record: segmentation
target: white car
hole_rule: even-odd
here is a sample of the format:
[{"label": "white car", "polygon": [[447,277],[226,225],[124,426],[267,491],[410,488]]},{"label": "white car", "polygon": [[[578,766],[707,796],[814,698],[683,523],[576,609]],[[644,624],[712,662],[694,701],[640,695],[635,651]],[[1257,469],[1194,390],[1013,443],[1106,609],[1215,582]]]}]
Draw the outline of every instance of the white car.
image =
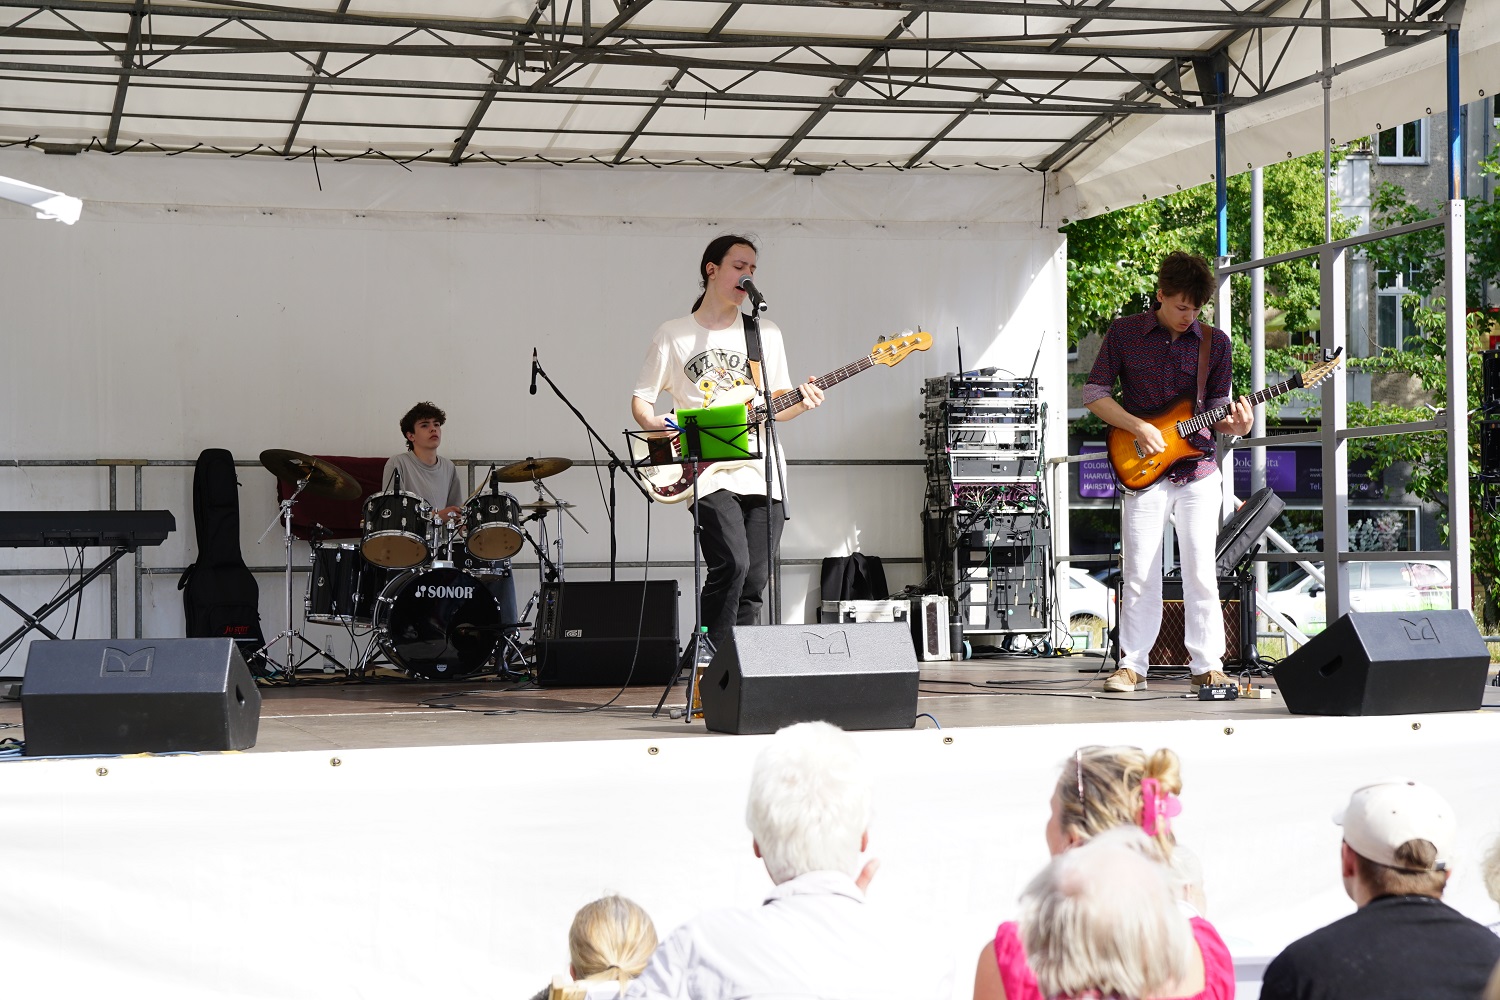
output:
[{"label": "white car", "polygon": [[[1069,633],[1074,636],[1074,648],[1103,649],[1106,630],[1117,624],[1116,595],[1115,590],[1093,578],[1082,568],[1070,567],[1067,574],[1067,587],[1061,596],[1061,618],[1068,623]],[[1087,644],[1081,641],[1082,636],[1087,636]]]},{"label": "white car", "polygon": [[[1449,568],[1445,563],[1426,561],[1382,561],[1378,562],[1350,562],[1348,566],[1350,583],[1350,610],[1355,611],[1412,611],[1448,608],[1452,607]],[[1300,567],[1270,587],[1265,604],[1289,619],[1296,628],[1309,635],[1323,631],[1327,625],[1323,585],[1315,581]]]}]

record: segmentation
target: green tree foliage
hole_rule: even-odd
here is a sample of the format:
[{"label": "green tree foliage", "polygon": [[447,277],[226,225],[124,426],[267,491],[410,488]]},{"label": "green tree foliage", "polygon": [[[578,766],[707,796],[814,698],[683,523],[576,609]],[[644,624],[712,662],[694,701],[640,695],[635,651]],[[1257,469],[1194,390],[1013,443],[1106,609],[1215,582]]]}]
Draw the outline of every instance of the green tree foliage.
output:
[{"label": "green tree foliage", "polygon": [[[1449,408],[1445,299],[1433,296],[1447,285],[1441,227],[1368,244],[1368,254],[1375,268],[1408,275],[1412,293],[1403,297],[1402,307],[1419,334],[1404,337],[1400,351],[1384,348],[1373,358],[1351,359],[1350,368],[1380,374],[1415,377],[1436,408]],[[1500,206],[1472,197],[1466,202],[1468,399],[1451,409],[1462,414],[1480,409],[1482,386],[1480,353],[1484,348],[1486,318],[1479,312],[1484,286],[1500,280]],[[1437,508],[1444,539],[1451,527],[1446,433],[1432,432],[1359,439],[1351,443],[1351,456],[1370,457],[1377,471],[1395,466],[1407,469],[1406,491]],[[1500,618],[1500,525],[1473,505],[1463,516],[1469,517],[1476,614],[1492,625]],[[1434,218],[1442,204],[1423,205],[1413,201],[1402,187],[1383,183],[1371,201],[1374,228],[1387,228]],[[1431,410],[1381,403],[1349,404],[1350,426],[1370,426],[1431,419]],[[1471,483],[1479,470],[1478,428],[1471,423],[1468,464]],[[1500,158],[1493,154],[1478,165],[1483,174],[1500,175]]]},{"label": "green tree foliage", "polygon": [[[1217,252],[1214,185],[1207,184],[1093,218],[1076,221],[1061,229],[1068,237],[1068,328],[1070,346],[1089,333],[1101,332],[1118,316],[1150,307],[1159,260],[1177,248],[1198,253],[1212,261]],[[1323,242],[1324,192],[1321,152],[1272,165],[1264,170],[1265,253],[1273,255]],[[1266,273],[1266,307],[1281,314],[1283,328],[1292,333],[1303,333],[1318,328],[1318,275],[1313,259],[1273,265]],[[1250,257],[1250,174],[1241,174],[1228,180],[1230,257],[1244,261]],[[1233,278],[1231,296],[1234,332],[1248,331],[1250,279],[1246,274]],[[1354,221],[1335,216],[1334,239],[1353,233]],[[1280,367],[1268,357],[1268,371]],[[1248,386],[1248,360],[1243,384]]]}]

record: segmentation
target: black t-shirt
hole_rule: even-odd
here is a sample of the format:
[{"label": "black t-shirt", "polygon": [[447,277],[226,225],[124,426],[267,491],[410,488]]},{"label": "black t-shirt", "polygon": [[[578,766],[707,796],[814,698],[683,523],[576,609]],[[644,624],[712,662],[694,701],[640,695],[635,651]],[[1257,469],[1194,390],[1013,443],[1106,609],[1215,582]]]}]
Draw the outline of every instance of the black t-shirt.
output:
[{"label": "black t-shirt", "polygon": [[1380,897],[1348,916],[1293,942],[1269,964],[1259,996],[1264,1000],[1472,1000],[1482,996],[1490,974],[1500,960],[1500,936],[1434,898],[1412,895]]}]

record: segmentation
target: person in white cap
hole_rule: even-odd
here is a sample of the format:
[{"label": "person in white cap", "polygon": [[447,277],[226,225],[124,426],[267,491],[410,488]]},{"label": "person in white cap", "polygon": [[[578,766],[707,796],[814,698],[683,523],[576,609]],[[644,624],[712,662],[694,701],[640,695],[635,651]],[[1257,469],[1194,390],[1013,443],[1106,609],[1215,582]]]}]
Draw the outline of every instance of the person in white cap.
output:
[{"label": "person in white cap", "polygon": [[1450,875],[1457,826],[1452,806],[1434,790],[1411,780],[1392,780],[1358,788],[1334,820],[1343,827],[1341,862],[1344,885],[1357,911],[1292,943],[1267,966],[1260,995],[1265,1000],[1292,998],[1383,1000],[1473,998],[1481,996],[1500,955],[1500,937],[1441,902]]}]

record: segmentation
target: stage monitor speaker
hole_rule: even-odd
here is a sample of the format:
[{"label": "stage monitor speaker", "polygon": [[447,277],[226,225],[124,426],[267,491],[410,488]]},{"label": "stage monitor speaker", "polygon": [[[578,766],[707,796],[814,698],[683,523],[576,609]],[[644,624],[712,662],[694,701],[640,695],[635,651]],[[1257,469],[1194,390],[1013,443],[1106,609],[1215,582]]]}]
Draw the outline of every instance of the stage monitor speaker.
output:
[{"label": "stage monitor speaker", "polygon": [[735,626],[727,643],[717,651],[702,681],[701,700],[706,727],[712,731],[736,734],[768,734],[796,722],[824,720],[848,730],[913,728],[915,724],[919,672],[909,626],[904,623],[862,623],[858,624]]},{"label": "stage monitor speaker", "polygon": [[1469,612],[1460,609],[1410,612],[1355,612],[1344,615],[1273,668],[1273,674],[1288,709],[1295,714],[1338,715],[1382,715],[1477,710],[1481,708],[1489,663],[1489,653]]},{"label": "stage monitor speaker", "polygon": [[666,685],[676,670],[678,654],[678,591],[675,579],[646,581],[639,581],[600,581],[549,583],[543,587],[536,628],[537,683],[544,687],[621,687],[629,679],[629,685]]},{"label": "stage monitor speaker", "polygon": [[262,698],[233,639],[227,638],[174,638],[170,639],[46,640],[30,644],[21,696],[26,756],[188,751],[241,750],[255,746]]}]

